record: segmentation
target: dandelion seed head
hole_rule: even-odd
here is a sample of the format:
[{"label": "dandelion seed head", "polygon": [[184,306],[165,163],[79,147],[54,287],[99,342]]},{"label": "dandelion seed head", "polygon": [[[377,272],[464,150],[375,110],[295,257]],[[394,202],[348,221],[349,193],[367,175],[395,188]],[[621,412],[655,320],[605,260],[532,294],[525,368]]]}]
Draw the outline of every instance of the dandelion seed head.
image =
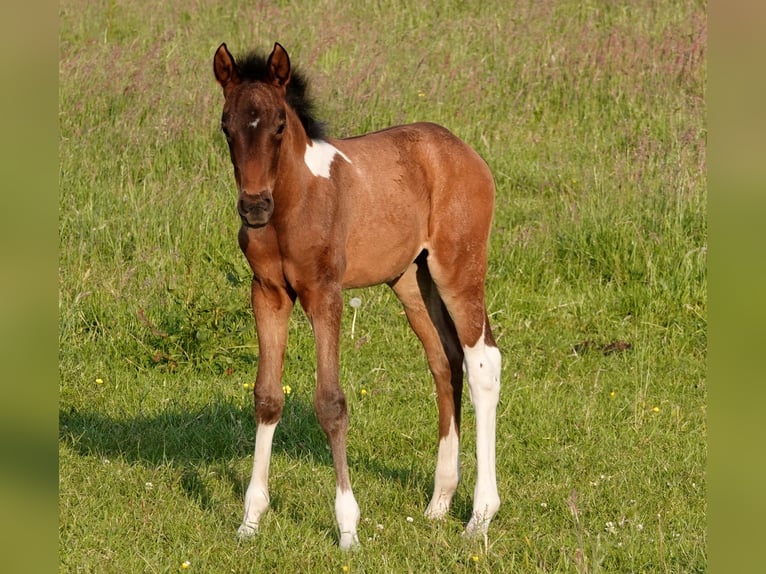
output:
[{"label": "dandelion seed head", "polygon": [[349,303],[352,308],[358,308],[361,306],[362,302],[361,298],[357,297],[354,297],[350,299]]}]

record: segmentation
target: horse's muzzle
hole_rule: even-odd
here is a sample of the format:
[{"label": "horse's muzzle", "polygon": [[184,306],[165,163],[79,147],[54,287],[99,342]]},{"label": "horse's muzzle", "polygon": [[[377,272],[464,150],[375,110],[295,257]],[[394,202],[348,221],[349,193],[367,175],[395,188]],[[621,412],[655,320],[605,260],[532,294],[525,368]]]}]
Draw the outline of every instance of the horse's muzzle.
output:
[{"label": "horse's muzzle", "polygon": [[244,225],[251,227],[260,227],[266,224],[273,214],[274,204],[271,193],[267,192],[262,192],[256,195],[241,194],[237,204],[237,209]]}]

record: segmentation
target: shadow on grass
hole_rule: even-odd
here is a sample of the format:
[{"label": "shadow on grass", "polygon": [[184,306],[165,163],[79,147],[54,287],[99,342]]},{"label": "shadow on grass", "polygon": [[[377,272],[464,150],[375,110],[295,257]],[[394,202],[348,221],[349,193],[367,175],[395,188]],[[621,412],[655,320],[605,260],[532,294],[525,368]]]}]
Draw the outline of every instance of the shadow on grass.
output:
[{"label": "shadow on grass", "polygon": [[[204,509],[213,507],[200,468],[213,466],[218,474],[230,483],[234,495],[243,498],[249,479],[249,469],[243,472],[239,463],[253,452],[255,429],[251,407],[218,401],[196,410],[178,410],[171,408],[159,413],[121,418],[94,411],[82,411],[72,408],[59,410],[59,441],[80,456],[123,460],[149,467],[169,465],[177,469],[183,491]],[[332,467],[332,459],[326,438],[317,421],[311,403],[291,396],[286,402],[282,418],[274,440],[273,453],[317,465]],[[352,475],[361,472],[387,484],[398,483],[402,488],[422,492],[426,502],[433,486],[431,468],[417,469],[415,459],[400,459],[393,454],[381,453],[380,457],[368,454],[355,454],[350,452],[350,468]],[[464,519],[470,518],[470,509],[456,497],[454,515]],[[434,444],[434,465],[436,454]]]},{"label": "shadow on grass", "polygon": [[[84,456],[119,457],[129,462],[135,462],[151,466],[170,464],[181,466],[192,464],[235,461],[252,454],[255,432],[252,409],[228,402],[213,402],[200,409],[192,410],[167,409],[159,413],[122,418],[93,411],[80,411],[73,408],[59,410],[59,439],[77,453]],[[312,406],[298,400],[291,400],[285,408],[285,412],[274,442],[274,452],[301,458],[311,457],[317,464],[332,464],[331,458],[325,447],[327,440],[316,422]],[[301,429],[289,428],[297,422]]]}]

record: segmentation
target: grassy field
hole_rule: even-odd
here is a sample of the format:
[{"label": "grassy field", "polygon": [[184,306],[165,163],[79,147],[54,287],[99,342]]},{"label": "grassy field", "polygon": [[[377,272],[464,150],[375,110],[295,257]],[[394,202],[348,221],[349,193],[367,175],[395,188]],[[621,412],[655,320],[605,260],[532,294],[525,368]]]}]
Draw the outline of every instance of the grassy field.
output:
[{"label": "grassy field", "polygon": [[[702,572],[706,570],[706,362],[707,334],[705,103],[707,25],[704,2],[513,1],[470,3],[442,1],[427,8],[403,2],[145,2],[62,0],[60,6],[59,549],[61,572],[174,572],[240,572]],[[284,381],[290,388],[272,459],[272,507],[254,541],[240,542],[234,537],[253,458],[252,384],[259,355],[249,305],[249,270],[237,246],[234,178],[219,125],[222,95],[211,74],[214,49],[224,40],[235,55],[255,47],[268,51],[277,39],[310,79],[318,110],[336,137],[415,120],[440,122],[474,146],[491,165],[498,192],[487,285],[490,313],[504,358],[503,387],[498,415],[498,482],[503,503],[486,540],[466,541],[459,535],[470,514],[475,466],[472,410],[466,396],[461,454],[463,479],[448,520],[432,524],[422,516],[431,491],[437,439],[435,395],[424,357],[392,293],[383,287],[346,293],[363,298],[351,339],[351,307],[344,316],[341,367],[351,417],[349,453],[353,486],[362,510],[359,552],[339,552],[333,516],[334,478],[329,450],[313,413],[314,350],[309,324],[300,309],[293,314]]]}]

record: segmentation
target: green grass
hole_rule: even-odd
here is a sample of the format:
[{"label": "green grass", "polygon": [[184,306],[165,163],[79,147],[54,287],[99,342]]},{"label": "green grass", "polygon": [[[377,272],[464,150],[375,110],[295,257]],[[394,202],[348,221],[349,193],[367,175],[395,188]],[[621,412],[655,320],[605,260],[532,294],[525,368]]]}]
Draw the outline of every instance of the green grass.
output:
[{"label": "green grass", "polygon": [[[427,9],[401,2],[189,3],[64,1],[60,3],[59,536],[61,572],[175,572],[186,559],[197,572],[420,572],[701,572],[706,570],[706,363],[707,334],[705,110],[706,5],[698,2],[443,2]],[[341,367],[350,410],[349,458],[355,491],[362,510],[359,552],[339,552],[332,509],[334,489],[330,452],[313,414],[314,351],[310,328],[300,309],[292,316],[284,382],[292,387],[277,434],[272,463],[272,506],[256,539],[243,543],[234,537],[250,472],[254,431],[250,389],[259,356],[249,306],[250,273],[236,243],[233,177],[219,125],[222,97],[212,75],[212,54],[223,40],[236,56],[255,46],[267,51],[277,39],[310,78],[321,116],[330,119],[331,134],[345,136],[404,122],[424,119],[444,124],[475,147],[489,162],[499,188],[487,283],[490,312],[504,359],[498,422],[498,481],[503,504],[485,541],[464,541],[459,534],[470,515],[475,466],[472,410],[465,396],[461,483],[449,519],[433,524],[421,516],[430,496],[437,441],[435,396],[424,357],[393,296],[384,286],[346,294],[363,298],[351,340],[351,308],[344,314]],[[628,343],[629,349],[607,352],[613,343]]]}]

